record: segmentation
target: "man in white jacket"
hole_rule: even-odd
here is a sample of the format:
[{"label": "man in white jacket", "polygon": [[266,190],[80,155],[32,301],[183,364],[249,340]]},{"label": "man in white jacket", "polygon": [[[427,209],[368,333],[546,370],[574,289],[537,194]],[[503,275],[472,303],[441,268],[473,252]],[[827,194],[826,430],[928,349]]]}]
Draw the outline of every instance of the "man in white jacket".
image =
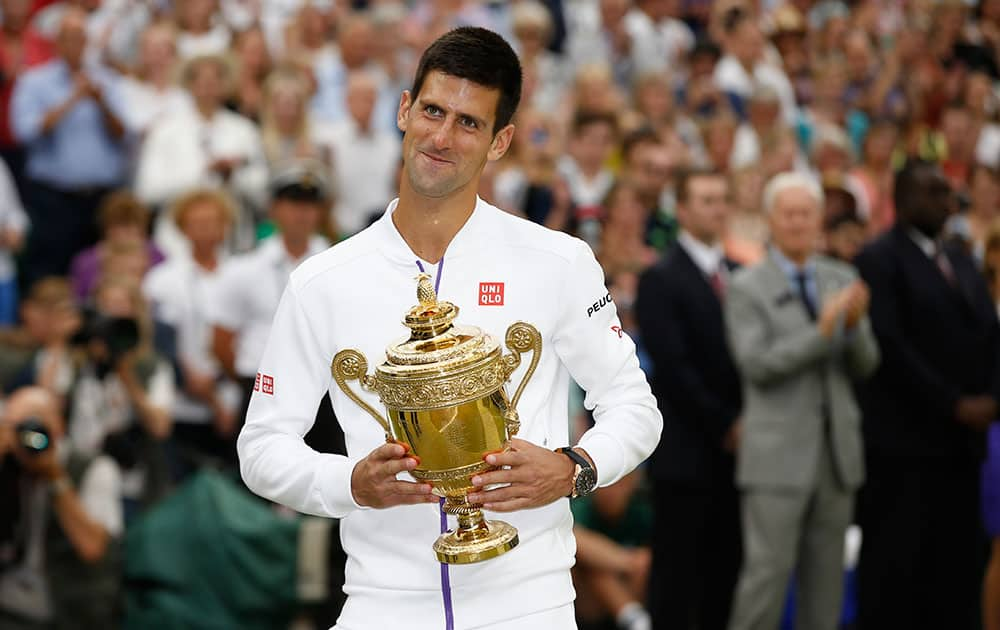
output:
[{"label": "man in white jacket", "polygon": [[[412,629],[565,630],[575,628],[571,574],[575,548],[568,498],[616,481],[651,454],[663,424],[628,335],[624,335],[594,255],[584,242],[508,215],[476,197],[483,166],[506,153],[515,128],[509,123],[520,97],[521,71],[515,54],[501,37],[483,29],[461,28],[444,35],[423,54],[412,89],[403,93],[398,113],[404,168],[399,197],[372,227],[303,263],[289,278],[259,369],[260,388],[253,395],[238,447],[244,481],[257,493],[306,513],[339,518],[347,558],[345,591],[349,597],[335,628],[353,630],[402,626]],[[440,532],[442,517],[430,486],[414,482],[407,473],[418,463],[397,444],[386,444],[380,427],[333,385],[328,366],[336,352],[352,346],[379,363],[387,345],[406,334],[400,316],[415,302],[414,277],[421,269],[434,277],[441,297],[462,307],[462,319],[502,339],[507,326],[520,319],[533,323],[543,335],[541,361],[518,406],[523,425],[509,452],[489,455],[487,461],[503,468],[472,479],[479,489],[469,497],[489,512],[511,512],[503,518],[519,530],[520,546],[496,559],[472,565],[438,566],[430,545]],[[315,400],[328,390],[347,439],[347,457],[316,453],[301,439],[315,419]],[[571,377],[587,391],[585,406],[594,410],[595,424],[573,449],[575,458],[553,449],[568,446],[568,390]],[[375,395],[362,394],[371,406],[381,405]],[[522,366],[511,378],[519,383],[526,366]]]}]

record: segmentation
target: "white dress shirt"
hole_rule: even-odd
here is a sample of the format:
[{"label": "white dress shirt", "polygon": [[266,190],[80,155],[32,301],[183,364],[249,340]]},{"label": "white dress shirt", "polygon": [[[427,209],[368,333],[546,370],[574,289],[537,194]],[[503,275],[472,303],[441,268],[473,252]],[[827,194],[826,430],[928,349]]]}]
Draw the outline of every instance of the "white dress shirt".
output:
[{"label": "white dress shirt", "polygon": [[726,275],[727,269],[724,263],[724,252],[721,243],[709,245],[695,238],[687,230],[681,230],[678,236],[678,242],[700,270],[707,278],[716,273]]}]

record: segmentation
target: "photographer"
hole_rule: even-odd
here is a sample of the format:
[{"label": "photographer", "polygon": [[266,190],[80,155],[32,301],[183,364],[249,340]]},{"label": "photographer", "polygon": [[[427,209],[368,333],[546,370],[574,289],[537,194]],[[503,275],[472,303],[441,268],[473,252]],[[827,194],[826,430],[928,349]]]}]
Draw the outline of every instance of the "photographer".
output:
[{"label": "photographer", "polygon": [[112,456],[123,469],[123,495],[128,509],[151,504],[167,490],[167,464],[163,446],[172,429],[171,409],[175,395],[175,377],[171,364],[150,348],[151,326],[145,302],[137,282],[128,277],[110,276],[101,280],[94,295],[94,308],[76,341],[81,349],[75,380],[68,398],[68,436],[76,449],[92,455],[102,452]]},{"label": "photographer", "polygon": [[58,630],[74,628],[102,630],[115,625],[120,568],[117,538],[123,530],[120,497],[121,476],[117,465],[107,456],[88,457],[73,451],[63,439],[63,423],[56,397],[40,387],[26,387],[13,392],[0,415],[0,512],[5,516],[0,521],[0,630]]}]

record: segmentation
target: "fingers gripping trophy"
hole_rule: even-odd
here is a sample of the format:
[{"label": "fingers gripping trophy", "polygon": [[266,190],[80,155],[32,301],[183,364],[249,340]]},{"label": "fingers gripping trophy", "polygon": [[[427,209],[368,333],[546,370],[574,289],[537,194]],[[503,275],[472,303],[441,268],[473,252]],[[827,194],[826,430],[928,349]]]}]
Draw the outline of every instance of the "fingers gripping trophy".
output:
[{"label": "fingers gripping trophy", "polygon": [[[402,322],[411,330],[409,337],[387,347],[386,360],[370,375],[364,354],[349,348],[336,353],[330,369],[336,383],[352,401],[369,413],[383,428],[387,442],[404,444],[420,463],[410,472],[416,480],[432,484],[436,494],[445,498],[443,509],[458,518],[458,528],[442,534],[432,546],[439,561],[451,564],[474,563],[499,556],[518,545],[517,529],[504,521],[485,519],[480,506],[468,502],[472,476],[495,469],[483,459],[489,453],[507,450],[520,425],[516,405],[539,360],[542,345],[540,332],[530,324],[517,321],[506,330],[505,343],[510,352],[504,355],[497,339],[477,327],[455,324],[460,308],[449,302],[439,301],[428,274],[417,275],[417,304],[407,312]],[[348,384],[357,380],[363,390],[378,393],[385,408],[385,415],[368,405]],[[525,375],[510,398],[505,385],[528,351],[532,353]]]}]

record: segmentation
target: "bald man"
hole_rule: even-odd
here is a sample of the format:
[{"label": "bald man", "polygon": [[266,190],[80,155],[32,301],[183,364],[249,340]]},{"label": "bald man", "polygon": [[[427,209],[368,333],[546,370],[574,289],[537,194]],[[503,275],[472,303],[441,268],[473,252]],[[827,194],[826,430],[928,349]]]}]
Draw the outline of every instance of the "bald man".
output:
[{"label": "bald man", "polygon": [[106,628],[115,627],[115,603],[119,589],[118,536],[122,533],[121,474],[116,463],[105,455],[87,458],[74,454],[64,439],[64,426],[56,397],[38,386],[16,390],[4,403],[0,423],[0,513],[11,526],[0,528],[0,630],[46,630],[60,628]]}]

